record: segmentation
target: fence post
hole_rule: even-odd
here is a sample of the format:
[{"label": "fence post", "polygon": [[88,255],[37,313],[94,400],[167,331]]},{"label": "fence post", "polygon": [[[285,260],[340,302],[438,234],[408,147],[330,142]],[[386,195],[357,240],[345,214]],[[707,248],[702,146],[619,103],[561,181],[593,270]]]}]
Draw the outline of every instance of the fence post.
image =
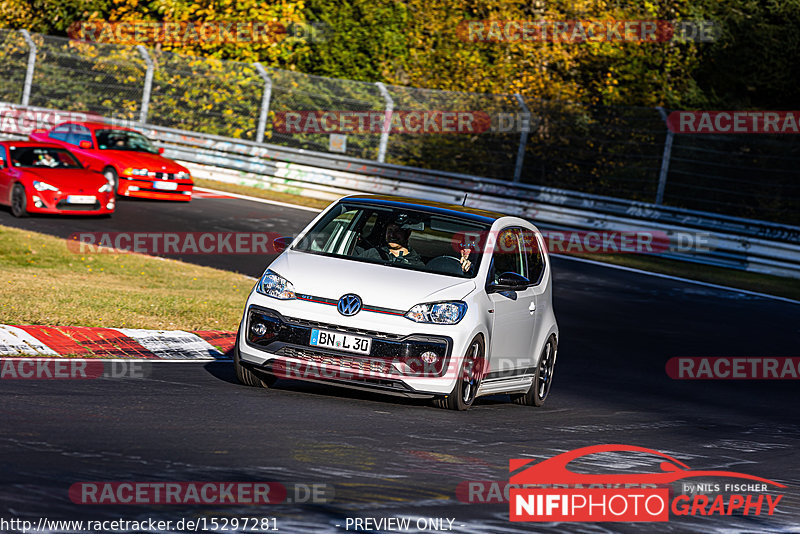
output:
[{"label": "fence post", "polygon": [[146,124],[148,117],[154,71],[154,63],[147,50],[143,45],[138,45],[137,49],[145,62],[147,68],[145,76],[140,113],[139,123]]},{"label": "fence post", "polygon": [[36,62],[37,48],[30,34],[27,30],[23,29],[20,32],[29,48],[29,52],[27,66],[26,74],[24,82],[21,105],[25,106],[29,105],[31,91],[33,80],[33,76]]},{"label": "fence post", "polygon": [[530,112],[522,96],[518,93],[514,95],[522,111],[522,116],[520,142],[516,159],[513,182],[518,183],[521,179],[521,175],[524,159],[525,149],[530,128]]},{"label": "fence post", "polygon": [[[674,134],[667,126],[667,131],[666,136],[660,171],[657,192],[655,202],[656,206],[662,204],[666,185],[673,141]],[[657,109],[666,126],[667,120],[667,115],[665,111],[662,107],[657,107]]]},{"label": "fence post", "polygon": [[252,64],[264,82],[264,88],[260,108],[260,112],[257,127],[256,142],[263,143],[265,134],[266,126],[271,98],[272,86],[272,81],[262,64],[258,62]]},{"label": "fence post", "polygon": [[375,83],[384,99],[385,105],[385,119],[383,123],[380,141],[377,161],[383,163],[384,163],[388,144],[389,135],[389,131],[391,128],[391,117],[394,107],[394,102],[384,84],[380,82]]}]

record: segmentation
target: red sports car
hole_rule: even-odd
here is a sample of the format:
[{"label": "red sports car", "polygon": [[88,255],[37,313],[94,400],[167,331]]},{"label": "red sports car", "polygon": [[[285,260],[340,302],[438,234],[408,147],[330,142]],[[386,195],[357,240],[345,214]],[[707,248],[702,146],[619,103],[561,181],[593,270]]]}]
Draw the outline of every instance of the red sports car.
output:
[{"label": "red sports car", "polygon": [[85,169],[74,155],[58,145],[36,142],[0,141],[0,203],[10,205],[13,216],[22,217],[30,213],[51,213],[85,215],[110,215],[115,210],[115,197],[111,186],[102,174]]},{"label": "red sports car", "polygon": [[50,130],[35,130],[30,136],[31,140],[58,144],[72,151],[87,168],[103,173],[118,195],[125,196],[166,200],[191,201],[193,182],[188,169],[173,161],[162,156],[163,149],[156,149],[145,136],[132,129],[96,122],[66,122]]}]

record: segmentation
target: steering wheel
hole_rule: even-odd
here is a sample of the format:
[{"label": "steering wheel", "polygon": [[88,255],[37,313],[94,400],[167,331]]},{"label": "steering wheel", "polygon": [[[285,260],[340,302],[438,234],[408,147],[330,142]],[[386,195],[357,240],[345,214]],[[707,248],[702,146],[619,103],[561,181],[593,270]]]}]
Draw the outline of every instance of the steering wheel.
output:
[{"label": "steering wheel", "polygon": [[446,274],[456,274],[460,275],[469,272],[462,269],[459,259],[451,256],[442,255],[434,258],[427,263],[426,268]]}]

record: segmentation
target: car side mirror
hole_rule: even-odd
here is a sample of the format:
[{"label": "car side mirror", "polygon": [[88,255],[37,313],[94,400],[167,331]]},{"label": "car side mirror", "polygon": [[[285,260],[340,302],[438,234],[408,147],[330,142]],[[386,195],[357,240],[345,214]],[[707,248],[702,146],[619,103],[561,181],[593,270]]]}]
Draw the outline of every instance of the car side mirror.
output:
[{"label": "car side mirror", "polygon": [[83,140],[79,142],[79,147],[83,149],[90,149],[92,148],[92,144],[91,141],[85,140]]},{"label": "car side mirror", "polygon": [[280,253],[287,249],[291,244],[294,238],[290,237],[278,237],[273,240],[273,246],[276,253]]},{"label": "car side mirror", "polygon": [[524,289],[530,285],[530,281],[525,277],[513,272],[505,272],[500,274],[497,282],[489,285],[487,289],[490,292],[515,291]]},{"label": "car side mirror", "polygon": [[158,150],[158,154],[160,154],[160,155],[164,153],[164,151],[165,151],[163,147],[159,147]]}]

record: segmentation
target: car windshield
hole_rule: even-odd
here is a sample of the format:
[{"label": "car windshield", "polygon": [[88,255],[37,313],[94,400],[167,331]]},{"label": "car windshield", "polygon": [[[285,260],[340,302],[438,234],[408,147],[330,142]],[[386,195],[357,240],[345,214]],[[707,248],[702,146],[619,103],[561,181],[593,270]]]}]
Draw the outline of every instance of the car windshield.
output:
[{"label": "car windshield", "polygon": [[482,255],[466,236],[473,234],[483,234],[489,230],[489,225],[449,215],[439,214],[403,207],[374,206],[344,202],[337,205],[318,221],[292,249],[299,251],[426,272],[466,278],[476,277]]},{"label": "car windshield", "polygon": [[33,167],[68,168],[73,169],[82,167],[75,157],[65,149],[50,147],[28,146],[9,146],[11,164],[14,167]]},{"label": "car windshield", "polygon": [[146,137],[137,132],[111,129],[112,130],[100,130],[96,131],[96,136],[99,150],[119,150],[158,153],[158,151]]}]

